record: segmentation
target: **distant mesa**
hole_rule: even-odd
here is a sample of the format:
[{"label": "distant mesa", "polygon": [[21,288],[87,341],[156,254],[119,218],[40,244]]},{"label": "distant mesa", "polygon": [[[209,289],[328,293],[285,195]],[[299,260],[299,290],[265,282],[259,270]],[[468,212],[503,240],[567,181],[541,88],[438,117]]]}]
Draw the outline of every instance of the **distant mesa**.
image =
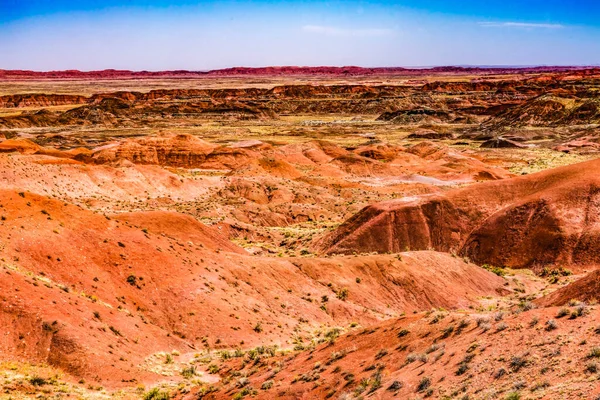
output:
[{"label": "distant mesa", "polygon": [[480,74],[521,73],[531,73],[575,71],[584,71],[595,67],[558,66],[542,67],[525,67],[521,68],[509,67],[468,67],[448,66],[425,68],[384,67],[374,68],[369,68],[354,66],[319,66],[315,67],[299,66],[272,66],[268,67],[236,67],[205,71],[174,70],[158,71],[138,71],[109,69],[93,71],[66,70],[56,71],[0,70],[0,79],[116,79],[139,78],[159,78],[164,77],[189,78],[211,76],[245,76],[262,75],[266,76],[291,75],[358,75],[362,76],[367,75],[398,74],[419,76],[430,73],[461,74],[475,73]]}]

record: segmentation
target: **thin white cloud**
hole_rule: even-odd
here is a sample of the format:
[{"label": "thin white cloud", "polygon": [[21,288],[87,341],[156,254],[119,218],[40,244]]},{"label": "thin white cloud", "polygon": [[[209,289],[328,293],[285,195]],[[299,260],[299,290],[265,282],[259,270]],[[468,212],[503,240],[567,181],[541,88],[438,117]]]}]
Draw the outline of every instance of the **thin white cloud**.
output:
[{"label": "thin white cloud", "polygon": [[331,26],[311,25],[306,25],[301,28],[305,32],[326,35],[330,36],[357,37],[365,37],[384,36],[391,35],[394,31],[391,29],[378,28],[360,29],[351,29],[335,27]]},{"label": "thin white cloud", "polygon": [[501,27],[512,28],[526,28],[533,29],[537,28],[544,29],[560,29],[566,27],[560,24],[538,23],[509,22],[480,22],[479,25],[485,27],[498,27],[503,28]]}]

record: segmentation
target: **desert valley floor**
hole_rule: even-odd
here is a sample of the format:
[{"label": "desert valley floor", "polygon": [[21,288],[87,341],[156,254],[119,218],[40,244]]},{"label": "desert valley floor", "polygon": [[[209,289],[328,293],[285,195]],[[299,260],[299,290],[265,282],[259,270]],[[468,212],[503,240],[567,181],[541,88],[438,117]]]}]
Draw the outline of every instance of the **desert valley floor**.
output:
[{"label": "desert valley floor", "polygon": [[0,398],[179,399],[600,399],[600,133],[600,69],[566,68],[497,69],[443,68],[426,70],[310,69],[237,69],[204,73],[132,73],[125,71],[42,73],[0,70]]}]

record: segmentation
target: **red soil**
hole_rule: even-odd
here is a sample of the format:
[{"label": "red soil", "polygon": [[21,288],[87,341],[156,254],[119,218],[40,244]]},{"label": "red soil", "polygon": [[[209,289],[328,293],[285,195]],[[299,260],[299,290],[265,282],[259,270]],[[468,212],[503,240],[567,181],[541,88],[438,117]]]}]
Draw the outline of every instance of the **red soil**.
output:
[{"label": "red soil", "polygon": [[[369,328],[357,328],[345,335],[320,345],[312,350],[271,359],[266,357],[254,362],[248,358],[227,363],[220,373],[227,378],[217,390],[202,397],[206,399],[228,399],[242,391],[241,386],[254,389],[256,399],[308,399],[369,397],[377,399],[460,398],[507,398],[509,393],[518,392],[522,396],[549,399],[594,399],[600,394],[593,368],[589,373],[586,366],[594,363],[589,351],[600,344],[598,335],[589,333],[599,315],[598,309],[575,319],[563,319],[556,321],[554,330],[547,329],[547,321],[554,318],[558,310],[550,308],[503,316],[499,321],[474,314],[436,312],[404,317]],[[194,399],[198,394],[197,390],[187,394],[180,394],[175,398]],[[476,322],[476,318],[483,318],[481,323]]]},{"label": "red soil", "polygon": [[[110,386],[119,384],[121,379],[153,380],[157,378],[143,367],[145,358],[157,352],[172,349],[184,352],[208,346],[219,347],[251,346],[263,343],[279,343],[285,346],[293,331],[308,332],[319,324],[346,325],[353,321],[366,324],[394,315],[436,307],[467,307],[480,296],[494,295],[502,291],[503,280],[475,266],[445,255],[428,252],[403,255],[402,260],[390,256],[326,259],[263,259],[244,255],[244,251],[227,242],[215,229],[204,226],[189,217],[171,213],[139,213],[111,218],[37,195],[4,191],[0,195],[0,236],[3,242],[2,259],[0,318],[9,329],[0,341],[0,352],[7,357],[47,362],[76,376],[94,380]],[[336,291],[348,288],[348,299],[337,300]],[[326,311],[320,309],[322,296],[329,296]],[[253,329],[259,321],[264,326],[260,333]],[[298,325],[299,317],[309,321]]]}]

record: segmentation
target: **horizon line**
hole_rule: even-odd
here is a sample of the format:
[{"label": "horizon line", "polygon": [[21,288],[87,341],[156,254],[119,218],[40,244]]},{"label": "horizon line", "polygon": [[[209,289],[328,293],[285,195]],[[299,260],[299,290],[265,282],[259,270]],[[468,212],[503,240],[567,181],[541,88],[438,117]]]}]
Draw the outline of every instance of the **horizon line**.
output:
[{"label": "horizon line", "polygon": [[6,69],[0,68],[0,72],[22,72],[45,73],[86,73],[109,72],[150,73],[198,73],[202,74],[239,69],[240,70],[284,69],[316,69],[320,68],[337,69],[385,70],[403,69],[408,70],[421,70],[447,68],[480,69],[520,69],[553,68],[576,69],[595,68],[600,67],[600,64],[526,64],[522,65],[506,64],[443,64],[439,65],[395,66],[387,66],[367,67],[355,65],[268,65],[255,67],[243,66],[242,65],[212,69],[167,69],[163,70],[159,69],[155,70],[147,69],[124,69],[110,68],[83,70],[77,69],[40,70],[28,69]]}]

